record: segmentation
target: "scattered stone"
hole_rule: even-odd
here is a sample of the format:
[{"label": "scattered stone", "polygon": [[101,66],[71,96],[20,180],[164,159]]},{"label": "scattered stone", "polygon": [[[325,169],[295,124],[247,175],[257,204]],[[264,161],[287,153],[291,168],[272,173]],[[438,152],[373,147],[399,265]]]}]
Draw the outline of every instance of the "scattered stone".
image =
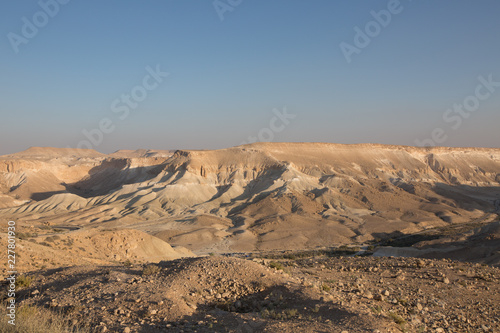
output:
[{"label": "scattered stone", "polygon": [[[136,332],[160,331],[191,332],[198,331],[217,332],[236,324],[234,318],[241,318],[240,331],[260,331],[264,326],[270,331],[293,331],[297,324],[313,331],[324,331],[327,324],[331,332],[399,332],[397,320],[406,320],[405,331],[417,332],[424,326],[427,332],[464,332],[468,331],[495,332],[500,328],[498,299],[489,296],[499,292],[499,272],[496,268],[459,263],[453,266],[455,283],[443,286],[451,268],[437,260],[436,268],[418,270],[415,266],[416,260],[409,258],[318,258],[312,261],[306,259],[294,260],[295,266],[281,262],[290,272],[286,275],[280,275],[271,269],[263,278],[261,274],[268,269],[252,261],[238,261],[236,265],[229,265],[233,259],[218,256],[214,258],[190,260],[186,259],[159,264],[163,272],[151,278],[152,283],[120,283],[113,281],[102,283],[94,281],[106,281],[105,276],[97,277],[84,268],[70,268],[45,275],[42,283],[40,278],[33,282],[33,292],[25,291],[29,296],[36,290],[43,290],[43,297],[27,297],[22,301],[31,304],[59,304],[72,324],[76,318],[84,318],[99,332]],[[343,323],[338,327],[338,308],[356,314],[356,324]],[[126,275],[116,268],[112,276],[121,276],[124,281],[131,281],[129,268]],[[462,287],[460,280],[475,286],[472,291]],[[339,271],[340,262],[355,271]],[[84,277],[74,282],[65,278],[71,275]],[[391,279],[390,277],[405,275],[405,279]],[[390,313],[399,315],[394,319],[389,317]],[[434,261],[428,259],[426,268]],[[91,305],[86,304],[91,299],[95,299]],[[379,267],[379,272],[375,272],[374,267]],[[329,268],[321,270],[321,265]]]}]

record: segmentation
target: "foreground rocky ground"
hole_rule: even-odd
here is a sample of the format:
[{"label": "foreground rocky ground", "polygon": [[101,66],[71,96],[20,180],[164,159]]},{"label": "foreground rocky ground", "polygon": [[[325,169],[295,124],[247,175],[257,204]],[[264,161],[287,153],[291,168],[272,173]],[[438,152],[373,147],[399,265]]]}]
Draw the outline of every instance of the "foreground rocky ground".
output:
[{"label": "foreground rocky ground", "polygon": [[211,256],[208,257],[180,259],[147,265],[109,266],[85,266],[37,271],[27,275],[32,278],[31,283],[19,291],[21,306],[36,305],[61,313],[72,321],[88,327],[90,331],[105,332],[350,332],[500,332],[500,269],[485,265],[439,260],[409,258],[353,257],[330,258],[323,256],[299,259],[292,256],[288,259],[234,258]]}]

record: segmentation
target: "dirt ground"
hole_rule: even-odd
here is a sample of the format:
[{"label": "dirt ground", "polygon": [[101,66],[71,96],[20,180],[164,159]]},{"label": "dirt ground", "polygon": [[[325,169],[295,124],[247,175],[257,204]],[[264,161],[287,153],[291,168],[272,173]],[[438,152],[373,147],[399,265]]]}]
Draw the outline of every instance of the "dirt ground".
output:
[{"label": "dirt ground", "polygon": [[20,290],[21,305],[39,305],[64,315],[96,332],[350,332],[500,332],[500,269],[485,265],[439,260],[407,258],[358,257],[286,259],[276,260],[256,258],[243,259],[217,256],[199,258],[186,258],[146,265],[116,266],[85,266],[38,271],[29,274],[33,279],[30,286]]}]

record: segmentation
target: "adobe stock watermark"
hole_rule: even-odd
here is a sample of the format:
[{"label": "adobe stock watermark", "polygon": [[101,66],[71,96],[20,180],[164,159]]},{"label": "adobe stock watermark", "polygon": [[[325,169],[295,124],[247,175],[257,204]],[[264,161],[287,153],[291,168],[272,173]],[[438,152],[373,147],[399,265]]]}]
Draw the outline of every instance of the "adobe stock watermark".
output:
[{"label": "adobe stock watermark", "polygon": [[19,34],[12,32],[7,33],[7,37],[13,50],[16,54],[19,53],[19,45],[26,44],[38,35],[39,31],[49,23],[50,19],[54,18],[59,12],[62,5],[66,5],[71,0],[38,0],[38,6],[42,9],[32,14],[31,19],[25,16],[21,17],[22,25]]},{"label": "adobe stock watermark", "polygon": [[371,43],[372,39],[380,35],[383,29],[387,27],[391,22],[394,15],[400,14],[404,8],[399,0],[389,0],[387,4],[387,9],[383,9],[377,12],[372,10],[370,13],[373,19],[366,23],[362,29],[356,25],[353,29],[355,33],[352,44],[342,41],[339,46],[348,64],[352,62],[352,57],[354,54],[358,54]]},{"label": "adobe stock watermark", "polygon": [[8,240],[7,249],[7,271],[8,277],[6,278],[7,286],[7,317],[11,320],[8,320],[8,324],[15,325],[16,317],[16,273],[17,275],[16,266],[16,221],[9,221],[7,229]]},{"label": "adobe stock watermark", "polygon": [[275,109],[272,111],[275,116],[271,118],[269,122],[269,126],[263,128],[258,132],[256,136],[248,136],[247,140],[239,144],[242,145],[257,142],[270,142],[274,140],[275,134],[281,132],[290,124],[292,120],[296,118],[295,114],[288,113],[285,106],[282,111]]},{"label": "adobe stock watermark", "polygon": [[228,12],[233,12],[237,6],[238,7],[244,1],[242,0],[213,0],[212,4],[220,20],[220,21],[224,21],[224,15]]},{"label": "adobe stock watermark", "polygon": [[[142,78],[142,83],[131,88],[130,92],[122,94],[120,97],[113,100],[110,106],[110,110],[122,121],[126,119],[130,114],[131,110],[135,110],[147,97],[150,92],[158,88],[159,86],[170,73],[161,71],[159,63],[154,69],[149,66],[145,67],[147,74]],[[105,134],[111,134],[116,128],[116,121],[114,121],[110,118],[104,116],[98,123],[96,127],[89,130],[83,128],[82,133],[85,138],[80,141],[75,148],[82,149],[92,149],[102,144]]]},{"label": "adobe stock watermark", "polygon": [[[464,119],[468,119],[471,115],[479,109],[481,102],[489,99],[500,85],[500,81],[493,81],[493,74],[489,74],[487,78],[483,76],[478,77],[479,84],[475,88],[474,93],[464,98],[463,102],[459,104],[456,103],[450,108],[445,111],[442,116],[443,121],[450,126],[452,130],[458,130],[462,124]],[[440,127],[437,127],[431,131],[430,137],[422,140],[417,139],[414,141],[417,146],[435,146],[443,143],[448,139],[448,135],[446,134],[446,130]]]}]

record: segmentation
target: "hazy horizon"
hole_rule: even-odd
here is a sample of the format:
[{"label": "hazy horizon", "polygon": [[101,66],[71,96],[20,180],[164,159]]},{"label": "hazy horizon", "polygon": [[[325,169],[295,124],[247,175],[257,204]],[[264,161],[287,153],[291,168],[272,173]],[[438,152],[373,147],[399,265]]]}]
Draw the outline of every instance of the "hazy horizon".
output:
[{"label": "hazy horizon", "polygon": [[0,57],[2,104],[0,155],[18,152],[33,146],[91,148],[106,154],[122,149],[215,149],[231,147],[250,141],[360,143],[499,148],[500,88],[499,3],[491,0],[478,3],[448,0],[439,2],[403,0],[332,2],[321,0],[310,2],[294,0],[267,1],[221,0],[204,2],[154,1],[143,3],[128,1],[97,1],[42,0],[1,3],[0,22],[2,37]]}]

